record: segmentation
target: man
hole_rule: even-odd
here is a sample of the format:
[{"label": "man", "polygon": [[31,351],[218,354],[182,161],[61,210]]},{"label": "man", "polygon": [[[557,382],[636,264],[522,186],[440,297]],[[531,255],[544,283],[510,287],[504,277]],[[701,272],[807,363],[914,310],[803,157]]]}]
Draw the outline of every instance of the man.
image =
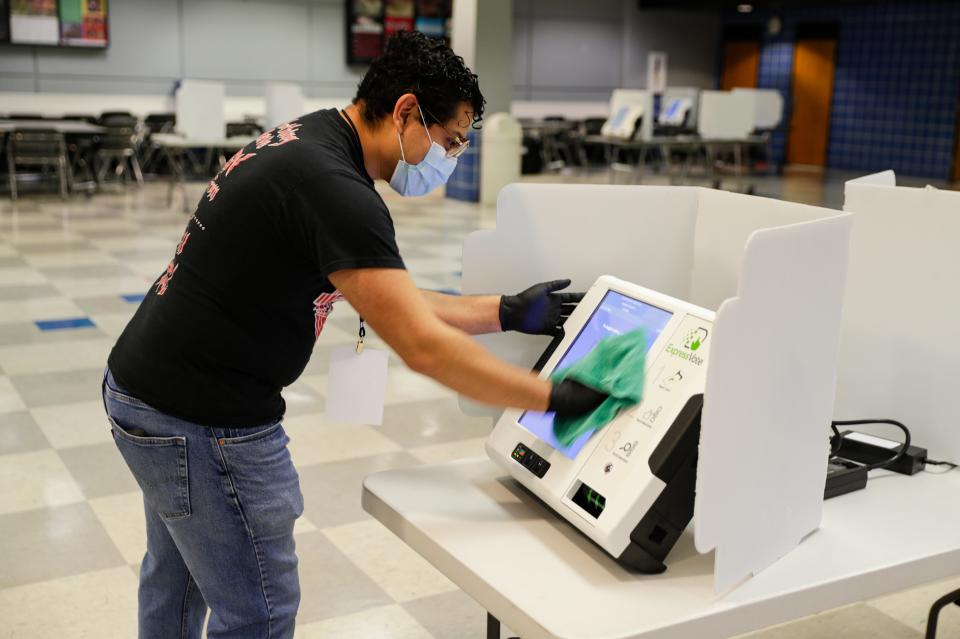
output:
[{"label": "man", "polygon": [[209,638],[291,637],[300,596],[292,525],[303,509],[303,500],[280,420],[285,410],[280,390],[301,375],[333,304],[344,297],[409,367],[477,400],[501,406],[576,414],[595,408],[605,396],[575,383],[552,384],[495,358],[466,335],[512,329],[553,335],[579,296],[553,292],[567,282],[541,283],[516,296],[455,297],[417,290],[403,266],[389,212],[372,185],[381,178],[402,194],[421,195],[446,181],[466,143],[467,129],[481,119],[484,101],[475,77],[445,44],[408,32],[395,37],[361,82],[354,102],[343,111],[318,111],[266,132],[235,155],[209,184],[169,263],[112,349],[104,382],[104,399],[117,446],[144,492],[148,547],[141,567],[139,605],[140,637],[198,637],[209,605]]}]

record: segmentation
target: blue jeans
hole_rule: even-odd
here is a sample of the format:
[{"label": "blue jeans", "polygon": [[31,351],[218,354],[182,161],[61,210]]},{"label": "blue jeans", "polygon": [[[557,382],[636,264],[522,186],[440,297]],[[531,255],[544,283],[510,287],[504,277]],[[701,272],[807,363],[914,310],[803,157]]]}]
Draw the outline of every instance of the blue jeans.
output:
[{"label": "blue jeans", "polygon": [[140,639],[200,638],[208,605],[211,612],[207,630],[209,639],[292,638],[300,594],[293,528],[304,507],[298,477],[287,448],[289,440],[279,421],[254,428],[213,428],[175,418],[155,410],[120,387],[107,370],[102,391],[115,443],[143,491],[148,546],[140,570],[139,599],[139,635]]}]

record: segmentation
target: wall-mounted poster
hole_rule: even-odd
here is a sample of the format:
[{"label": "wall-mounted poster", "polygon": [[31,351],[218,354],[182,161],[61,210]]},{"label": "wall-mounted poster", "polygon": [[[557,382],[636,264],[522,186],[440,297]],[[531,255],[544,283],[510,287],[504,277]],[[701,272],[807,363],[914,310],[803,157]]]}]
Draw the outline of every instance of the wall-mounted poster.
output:
[{"label": "wall-mounted poster", "polygon": [[108,41],[107,32],[107,0],[59,0],[60,34],[61,44],[70,46],[105,47]]},{"label": "wall-mounted poster", "polygon": [[414,30],[414,23],[415,9],[414,0],[386,0],[384,25],[385,29],[385,38],[388,38],[395,33],[402,31],[410,31]]},{"label": "wall-mounted poster", "polygon": [[429,36],[449,40],[449,21],[451,13],[451,0],[417,0],[417,17],[415,25],[416,30]]},{"label": "wall-mounted poster", "polygon": [[390,36],[401,31],[419,31],[431,37],[442,38],[449,41],[452,0],[346,0],[347,34],[347,63],[352,64],[366,64],[382,54],[385,43]]},{"label": "wall-mounted poster", "polygon": [[10,42],[14,44],[58,45],[60,37],[56,0],[10,0],[10,18],[9,22],[10,36]]},{"label": "wall-mounted poster", "polygon": [[348,62],[355,63],[370,62],[382,53],[384,41],[384,4],[382,0],[348,0]]}]

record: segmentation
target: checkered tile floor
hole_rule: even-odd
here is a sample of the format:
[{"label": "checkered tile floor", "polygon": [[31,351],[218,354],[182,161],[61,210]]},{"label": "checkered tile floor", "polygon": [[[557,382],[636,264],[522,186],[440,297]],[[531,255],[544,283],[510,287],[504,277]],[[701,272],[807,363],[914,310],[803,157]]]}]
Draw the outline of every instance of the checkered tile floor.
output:
[{"label": "checkered tile floor", "polygon": [[[186,222],[182,213],[166,206],[164,185],[150,184],[143,188],[63,201],[40,195],[0,203],[0,637],[135,637],[137,568],[145,547],[140,492],[111,441],[98,392],[106,355],[156,275],[164,268]],[[285,423],[307,506],[296,530],[303,594],[297,631],[300,637],[466,638],[484,636],[484,610],[360,509],[361,478],[374,471],[480,454],[490,421],[463,416],[452,393],[392,360],[384,425],[378,428],[330,423],[323,418],[325,379],[330,348],[355,340],[357,318],[345,304],[335,309],[303,377],[285,392],[290,412]],[[466,233],[494,225],[493,210],[434,197],[410,202],[385,193],[395,218],[401,249],[419,286],[453,291],[459,287],[460,247]],[[841,610],[761,633],[765,638],[854,636],[892,638],[919,637],[927,606],[949,586],[941,585]],[[820,199],[819,190],[773,181],[766,185],[772,194],[804,192],[802,197]],[[945,612],[942,634],[960,633],[960,616]],[[202,186],[190,185],[190,196],[199,198]]]}]

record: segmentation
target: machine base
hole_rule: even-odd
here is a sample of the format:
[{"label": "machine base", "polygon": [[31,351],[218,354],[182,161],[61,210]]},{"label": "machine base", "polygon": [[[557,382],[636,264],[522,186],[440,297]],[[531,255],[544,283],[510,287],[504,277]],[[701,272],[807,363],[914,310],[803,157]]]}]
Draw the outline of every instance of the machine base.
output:
[{"label": "machine base", "polygon": [[694,507],[696,474],[699,448],[700,420],[703,403],[703,394],[698,394],[691,397],[651,456],[649,462],[652,473],[665,482],[666,486],[661,494],[631,533],[629,545],[617,559],[619,563],[633,570],[647,574],[659,574],[666,570],[665,559],[692,518]]}]

